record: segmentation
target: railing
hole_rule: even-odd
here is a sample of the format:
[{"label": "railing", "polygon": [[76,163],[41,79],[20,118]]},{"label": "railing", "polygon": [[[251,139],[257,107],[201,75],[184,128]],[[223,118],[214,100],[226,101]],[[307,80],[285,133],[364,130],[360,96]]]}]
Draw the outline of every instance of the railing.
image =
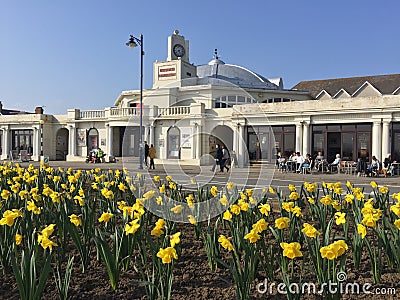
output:
[{"label": "railing", "polygon": [[172,106],[174,107],[160,108],[158,110],[158,115],[161,116],[165,116],[184,115],[189,115],[190,113],[190,106]]},{"label": "railing", "polygon": [[110,115],[113,116],[124,116],[139,115],[140,113],[140,108],[134,107],[130,107],[126,108],[112,108],[110,112]]},{"label": "railing", "polygon": [[82,119],[94,119],[105,118],[105,111],[103,110],[89,110],[85,111],[80,111],[79,118]]}]

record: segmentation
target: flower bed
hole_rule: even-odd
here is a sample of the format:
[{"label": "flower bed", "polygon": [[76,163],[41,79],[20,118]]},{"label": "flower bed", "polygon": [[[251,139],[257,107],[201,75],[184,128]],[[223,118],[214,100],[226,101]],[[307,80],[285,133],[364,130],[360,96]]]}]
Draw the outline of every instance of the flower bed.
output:
[{"label": "flower bed", "polygon": [[[320,290],[324,298],[340,298],[352,293],[345,287],[367,288],[367,292],[376,292],[376,288],[384,288],[389,295],[398,285],[400,266],[400,194],[390,195],[388,188],[371,182],[375,197],[366,196],[363,191],[349,183],[305,183],[300,190],[289,184],[289,196],[284,197],[282,192],[269,187],[258,190],[239,190],[230,182],[223,189],[198,187],[195,191],[183,191],[168,175],[165,179],[154,176],[155,189],[139,174],[131,175],[127,170],[105,171],[98,169],[87,171],[29,167],[25,169],[17,165],[5,164],[0,167],[1,174],[0,231],[0,289],[6,298],[37,299],[41,297],[52,298],[89,299],[95,297],[125,299],[231,299],[265,298],[270,294],[286,298],[316,297]],[[202,215],[224,212],[216,217],[200,222]],[[211,199],[217,199],[213,206],[199,206]],[[316,287],[315,291],[302,290],[305,284]],[[325,287],[329,284],[343,288],[329,290]],[[361,290],[365,297],[371,297]]]}]

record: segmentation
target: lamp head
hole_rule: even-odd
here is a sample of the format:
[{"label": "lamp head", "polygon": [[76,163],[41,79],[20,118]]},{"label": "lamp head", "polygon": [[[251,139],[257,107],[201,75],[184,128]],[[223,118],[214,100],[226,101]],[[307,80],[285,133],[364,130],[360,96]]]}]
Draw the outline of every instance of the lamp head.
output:
[{"label": "lamp head", "polygon": [[133,48],[139,45],[137,44],[133,35],[130,35],[130,37],[127,43],[126,44],[128,47]]}]

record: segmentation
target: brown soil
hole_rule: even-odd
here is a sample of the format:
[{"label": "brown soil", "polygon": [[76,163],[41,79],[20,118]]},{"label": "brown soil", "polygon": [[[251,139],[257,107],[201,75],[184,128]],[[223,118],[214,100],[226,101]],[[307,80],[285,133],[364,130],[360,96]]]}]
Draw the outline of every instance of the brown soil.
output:
[{"label": "brown soil", "polygon": [[[209,267],[207,257],[202,241],[194,238],[192,226],[188,225],[179,225],[182,235],[181,239],[182,253],[175,265],[173,286],[171,298],[179,300],[188,299],[235,299],[235,288],[228,270],[219,268],[213,273]],[[110,286],[105,266],[101,261],[97,261],[94,254],[86,274],[82,274],[78,255],[76,255],[69,291],[69,299],[146,299],[144,288],[137,285],[140,278],[133,270],[122,272],[117,290],[113,291]],[[19,299],[18,289],[13,274],[0,275],[0,299]],[[370,259],[364,256],[361,268],[355,272],[347,272],[347,282],[368,283],[373,283],[370,267]],[[377,287],[396,288],[400,294],[400,277],[396,270],[385,268],[383,272],[381,284],[374,286],[371,290]],[[270,295],[257,293],[256,284],[265,280],[260,273],[253,287],[253,299],[285,299],[285,295]],[[52,277],[48,280],[43,299],[59,299],[54,281]],[[342,299],[396,299],[396,295],[344,295]],[[302,296],[301,299],[322,299],[322,297],[314,296]],[[348,262],[347,271],[352,269],[351,262]],[[311,274],[304,274],[305,278],[313,278]],[[279,269],[275,273],[279,278]]]}]

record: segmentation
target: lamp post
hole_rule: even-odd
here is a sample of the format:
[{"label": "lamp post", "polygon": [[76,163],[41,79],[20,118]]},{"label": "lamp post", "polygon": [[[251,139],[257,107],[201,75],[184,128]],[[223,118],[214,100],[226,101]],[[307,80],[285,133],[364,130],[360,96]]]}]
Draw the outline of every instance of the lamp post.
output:
[{"label": "lamp post", "polygon": [[40,160],[43,155],[43,130],[44,120],[40,120],[39,124],[40,122]]},{"label": "lamp post", "polygon": [[129,40],[126,44],[127,46],[131,48],[135,48],[139,43],[141,53],[140,56],[140,111],[139,115],[140,117],[139,138],[139,169],[143,170],[143,163],[144,159],[143,154],[143,135],[142,131],[143,115],[143,82],[143,58],[144,54],[143,47],[143,36],[141,33],[139,39],[130,34],[130,36]]}]

